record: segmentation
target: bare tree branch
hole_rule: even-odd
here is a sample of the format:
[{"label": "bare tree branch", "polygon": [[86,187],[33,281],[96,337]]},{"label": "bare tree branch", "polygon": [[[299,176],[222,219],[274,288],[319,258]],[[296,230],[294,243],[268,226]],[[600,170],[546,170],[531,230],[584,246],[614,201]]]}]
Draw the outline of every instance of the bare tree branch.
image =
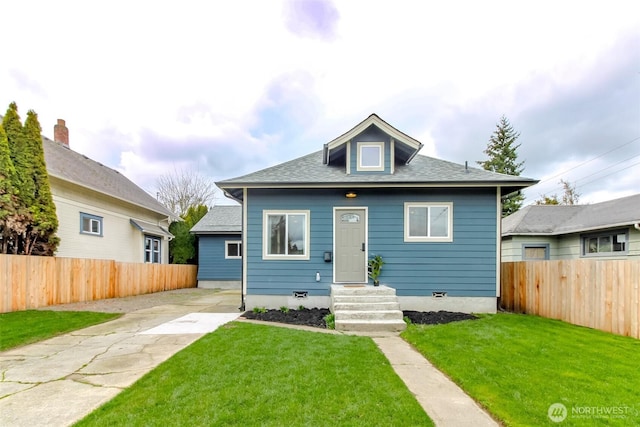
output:
[{"label": "bare tree branch", "polygon": [[179,170],[175,169],[172,173],[160,176],[157,180],[156,184],[158,201],[183,218],[190,206],[196,207],[200,205],[212,206],[215,198],[216,187],[212,179],[204,176],[197,171]]}]

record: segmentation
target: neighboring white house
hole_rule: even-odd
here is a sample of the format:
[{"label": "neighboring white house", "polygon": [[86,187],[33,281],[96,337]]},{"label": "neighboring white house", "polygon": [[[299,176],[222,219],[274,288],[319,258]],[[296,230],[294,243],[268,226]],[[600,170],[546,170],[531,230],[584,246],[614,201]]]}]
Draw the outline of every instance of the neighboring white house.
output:
[{"label": "neighboring white house", "polygon": [[167,229],[175,215],[145,191],[117,171],[72,150],[69,146],[68,131],[63,120],[59,120],[54,129],[55,142],[43,136],[43,146],[53,199],[59,221],[58,236],[61,240],[55,256],[64,257],[110,259],[122,262],[168,263],[169,241],[173,237]]},{"label": "neighboring white house", "polygon": [[623,259],[640,256],[640,194],[589,205],[534,205],[525,207],[502,220],[502,261],[574,259],[580,258]]}]

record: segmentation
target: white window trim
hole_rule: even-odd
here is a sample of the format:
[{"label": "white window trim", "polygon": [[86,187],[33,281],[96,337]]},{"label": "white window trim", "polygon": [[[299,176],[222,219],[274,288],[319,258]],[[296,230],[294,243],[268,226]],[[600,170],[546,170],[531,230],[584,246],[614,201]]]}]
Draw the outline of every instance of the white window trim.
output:
[{"label": "white window trim", "polygon": [[[144,262],[152,264],[162,264],[162,238],[158,236],[151,235],[145,234],[144,237]],[[146,248],[146,244],[147,240],[151,240],[151,247],[148,251]],[[158,241],[158,249],[156,252],[153,248],[154,241]],[[157,252],[158,258],[158,262],[154,262],[154,256]],[[150,261],[146,260],[148,253],[150,256]]]},{"label": "white window trim", "polygon": [[[241,259],[242,257],[242,246],[241,248],[242,243],[241,241],[237,241],[233,240],[235,241],[225,241],[225,259]],[[240,250],[238,251],[240,255],[236,256],[230,256],[228,251],[230,243],[231,244],[235,244],[240,245],[239,248]]]},{"label": "white window trim", "polygon": [[[310,260],[310,210],[263,210],[263,260]],[[270,234],[269,236],[268,217],[270,215],[288,215],[290,214],[301,214],[305,215],[305,246],[303,255],[273,255],[268,253],[269,244],[268,246]]]},{"label": "white window trim", "polygon": [[[404,242],[453,242],[453,202],[404,202]],[[415,236],[410,236],[409,209],[412,207],[448,207],[448,225],[447,236],[443,237]]]},{"label": "white window trim", "polygon": [[[99,216],[94,215],[83,212],[80,212],[80,233],[82,234],[96,236],[103,236],[103,218]],[[90,220],[90,225],[94,221],[98,222],[99,228],[99,232],[96,233],[89,230],[89,231],[84,230],[84,219],[87,218]]]},{"label": "white window trim", "polygon": [[[384,171],[385,156],[384,153],[384,142],[357,142],[357,171]],[[366,147],[375,147],[379,148],[380,155],[379,158],[379,166],[366,166],[362,165],[362,149]]]}]

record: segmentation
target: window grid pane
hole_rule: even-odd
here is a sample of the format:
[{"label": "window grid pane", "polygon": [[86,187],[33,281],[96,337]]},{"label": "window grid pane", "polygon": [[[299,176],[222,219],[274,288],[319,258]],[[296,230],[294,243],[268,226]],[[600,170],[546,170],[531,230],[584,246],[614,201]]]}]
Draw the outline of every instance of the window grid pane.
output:
[{"label": "window grid pane", "polygon": [[430,237],[446,237],[448,234],[448,207],[439,207],[435,206],[430,208],[430,234],[429,232]]},{"label": "window grid pane", "polygon": [[270,235],[268,249],[270,250],[267,252],[271,255],[285,255],[286,253],[286,216],[284,215],[268,215],[268,226],[270,231]]},{"label": "window grid pane", "polygon": [[415,237],[424,237],[428,236],[428,207],[410,207],[409,221],[410,229],[410,236]]},{"label": "window grid pane", "polygon": [[287,234],[288,238],[287,253],[289,255],[304,255],[305,243],[305,216],[300,214],[287,214]]}]

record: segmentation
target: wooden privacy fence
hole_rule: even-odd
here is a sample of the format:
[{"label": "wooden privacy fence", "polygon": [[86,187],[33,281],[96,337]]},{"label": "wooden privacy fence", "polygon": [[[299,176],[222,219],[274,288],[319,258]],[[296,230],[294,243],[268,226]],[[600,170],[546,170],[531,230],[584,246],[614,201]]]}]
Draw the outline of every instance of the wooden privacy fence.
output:
[{"label": "wooden privacy fence", "polygon": [[123,297],[184,288],[197,287],[197,265],[178,265],[127,263],[108,260],[11,255],[0,255],[0,312],[9,312],[35,308],[58,304],[89,301],[101,299]]},{"label": "wooden privacy fence", "polygon": [[501,270],[501,306],[508,311],[532,314],[565,321],[574,324],[598,329],[616,334],[640,338],[640,260],[557,260],[559,261],[503,262]]}]

